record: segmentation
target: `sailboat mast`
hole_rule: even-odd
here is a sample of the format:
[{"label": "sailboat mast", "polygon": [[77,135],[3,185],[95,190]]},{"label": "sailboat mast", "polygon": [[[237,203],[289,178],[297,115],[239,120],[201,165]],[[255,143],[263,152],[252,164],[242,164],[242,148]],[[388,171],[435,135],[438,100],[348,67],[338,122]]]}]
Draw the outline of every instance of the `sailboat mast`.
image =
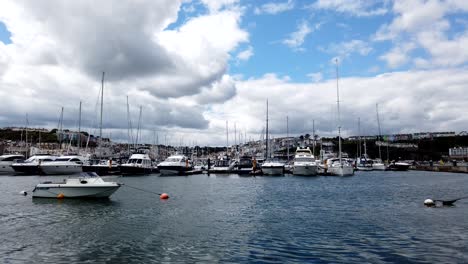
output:
[{"label": "sailboat mast", "polygon": [[340,103],[339,96],[339,84],[338,86],[339,81],[338,64],[338,59],[335,59],[336,65],[336,78],[337,96],[337,104],[338,122],[338,130],[339,148],[339,160],[340,164],[342,164],[342,160],[341,145],[341,127],[340,112],[340,108],[339,101]]},{"label": "sailboat mast", "polygon": [[362,149],[361,144],[362,146],[362,141],[360,125],[360,117],[358,117],[358,132],[359,136],[358,143],[358,155],[356,156],[361,157],[362,155]]},{"label": "sailboat mast", "polygon": [[77,142],[78,152],[80,151],[81,145],[81,115],[82,107],[82,103],[80,100],[79,109],[79,118],[78,127]]},{"label": "sailboat mast", "polygon": [[289,146],[290,148],[289,143],[289,119],[287,115],[286,119],[287,125],[287,158],[289,164]]},{"label": "sailboat mast", "polygon": [[105,72],[102,73],[101,88],[101,98],[100,115],[100,135],[99,133],[100,138],[99,143],[99,147],[101,147],[102,143],[102,130],[103,112],[103,97],[104,91],[103,93],[104,87],[104,82]]},{"label": "sailboat mast", "polygon": [[228,124],[228,120],[226,120],[226,155],[228,154],[229,140],[229,135]]},{"label": "sailboat mast", "polygon": [[265,159],[268,159],[268,132],[269,132],[268,129],[269,129],[268,126],[268,100],[267,98],[266,105],[266,139],[265,143],[266,141],[266,146]]},{"label": "sailboat mast", "polygon": [[[381,138],[381,132],[380,121],[378,107],[378,102],[376,105],[376,106],[377,123],[378,123],[379,140],[380,142]],[[382,159],[381,154],[381,147],[379,143],[378,147],[379,153],[379,159]]]},{"label": "sailboat mast", "polygon": [[312,134],[313,140],[313,154],[315,158],[315,144],[316,146],[315,137],[315,120],[313,120],[313,136]]}]

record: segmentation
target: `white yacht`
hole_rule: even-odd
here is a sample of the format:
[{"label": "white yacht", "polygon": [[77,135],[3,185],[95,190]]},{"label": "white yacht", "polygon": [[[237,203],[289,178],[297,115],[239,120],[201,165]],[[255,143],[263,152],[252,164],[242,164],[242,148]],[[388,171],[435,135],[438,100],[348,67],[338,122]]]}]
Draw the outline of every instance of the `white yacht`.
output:
[{"label": "white yacht", "polygon": [[122,174],[131,175],[144,174],[148,174],[152,173],[153,168],[152,167],[152,162],[148,154],[132,154],[126,163],[121,164],[120,167],[120,171]]},{"label": "white yacht", "polygon": [[193,170],[193,167],[191,162],[189,158],[183,155],[174,155],[169,157],[164,161],[157,165],[161,175],[185,175],[187,171],[189,171]]},{"label": "white yacht", "polygon": [[296,151],[293,167],[293,175],[302,175],[306,176],[313,175],[317,175],[318,170],[317,169],[317,164],[313,155],[309,147],[305,148],[300,148],[298,147]]},{"label": "white yacht", "polygon": [[328,173],[335,176],[349,176],[354,175],[354,169],[351,163],[347,162],[345,159],[341,159],[341,162],[339,158],[334,158],[332,159],[328,159],[326,162],[326,168]]},{"label": "white yacht", "polygon": [[44,162],[44,161],[39,164],[39,168],[42,174],[49,175],[63,175],[74,174],[82,172],[82,168],[85,158],[81,156],[75,155],[69,155],[67,156],[61,156],[57,158],[53,161]]},{"label": "white yacht", "polygon": [[44,155],[35,155],[31,157],[24,161],[20,161],[12,164],[11,166],[15,172],[17,174],[38,175],[41,173],[41,172],[39,168],[40,163],[53,161],[58,157],[46,154],[42,154]]},{"label": "white yacht", "polygon": [[265,175],[284,175],[285,171],[285,163],[278,161],[280,160],[274,159],[268,159],[261,165],[262,173]]},{"label": "white yacht", "polygon": [[32,193],[32,198],[107,198],[117,190],[120,188],[121,184],[116,182],[104,182],[96,173],[86,172],[87,173],[82,173],[77,177],[71,177],[59,182],[53,182],[49,181],[37,184]]},{"label": "white yacht", "polygon": [[15,172],[11,165],[20,161],[24,160],[24,156],[23,155],[15,154],[7,154],[9,155],[4,155],[0,156],[0,174],[9,173],[11,174]]}]

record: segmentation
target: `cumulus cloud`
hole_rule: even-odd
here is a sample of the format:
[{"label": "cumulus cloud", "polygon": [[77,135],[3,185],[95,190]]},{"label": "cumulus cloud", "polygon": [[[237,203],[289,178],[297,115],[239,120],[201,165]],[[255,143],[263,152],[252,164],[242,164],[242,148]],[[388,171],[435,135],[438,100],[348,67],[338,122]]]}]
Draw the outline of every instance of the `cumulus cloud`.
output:
[{"label": "cumulus cloud", "polygon": [[[451,105],[462,112],[468,110],[464,102],[468,99],[468,95],[464,90],[464,86],[468,79],[467,69],[451,70],[433,70],[396,72],[369,77],[355,78],[339,78],[342,125],[345,135],[357,135],[357,120],[360,116],[363,133],[374,135],[378,133],[375,107],[375,103],[379,103],[379,112],[384,133],[416,132],[421,131],[459,131],[466,130],[466,124],[468,117],[454,116]],[[249,133],[259,135],[264,125],[265,101],[269,98],[271,119],[270,128],[273,136],[284,136],[286,132],[286,115],[290,118],[289,128],[291,134],[300,134],[311,133],[313,120],[320,136],[335,136],[337,132],[336,87],[336,80],[332,79],[316,83],[295,83],[273,74],[269,74],[260,78],[241,81],[237,83],[238,92],[234,98],[221,105],[213,107],[215,112],[230,120],[236,120],[249,128]],[[218,123],[220,130],[224,123]]]},{"label": "cumulus cloud", "polygon": [[[382,25],[372,38],[376,41],[393,41],[394,47],[380,58],[386,60],[390,67],[397,67],[405,64],[411,62],[417,67],[452,67],[462,65],[468,61],[468,52],[463,47],[468,44],[468,31],[465,26],[462,30],[456,30],[448,16],[452,14],[464,14],[468,13],[468,6],[464,0],[454,0],[450,1],[395,1],[392,10],[395,15],[392,21],[388,24]],[[428,55],[414,59],[408,58],[408,52],[417,49],[422,50]],[[408,44],[401,45],[404,43],[410,43],[411,49],[406,48]]]},{"label": "cumulus cloud", "polygon": [[274,15],[283,12],[291,10],[294,8],[294,3],[292,0],[288,0],[287,2],[278,3],[274,2],[267,3],[255,8],[254,11],[255,14],[270,14]]},{"label": "cumulus cloud", "polygon": [[[32,1],[5,1],[0,12],[0,19],[12,34],[10,45],[0,44],[0,95],[4,100],[0,107],[2,125],[22,125],[25,114],[29,113],[31,124],[55,127],[61,106],[65,106],[65,124],[74,127],[77,123],[77,112],[79,101],[83,101],[83,127],[95,127],[96,106],[102,70],[106,72],[104,96],[104,117],[105,127],[112,130],[125,129],[128,123],[126,109],[126,94],[130,97],[131,113],[138,113],[138,105],[143,105],[144,129],[163,129],[175,128],[184,132],[209,128],[209,121],[204,115],[205,103],[218,103],[233,96],[236,91],[234,82],[226,73],[231,55],[240,43],[248,43],[248,33],[240,27],[242,10],[236,6],[237,1],[201,1],[211,12],[178,22],[178,13],[181,7],[181,1],[160,0],[156,1],[122,1],[117,5],[111,1],[94,2],[86,1],[60,3],[45,1],[40,3]],[[168,27],[177,21],[177,26]]]}]

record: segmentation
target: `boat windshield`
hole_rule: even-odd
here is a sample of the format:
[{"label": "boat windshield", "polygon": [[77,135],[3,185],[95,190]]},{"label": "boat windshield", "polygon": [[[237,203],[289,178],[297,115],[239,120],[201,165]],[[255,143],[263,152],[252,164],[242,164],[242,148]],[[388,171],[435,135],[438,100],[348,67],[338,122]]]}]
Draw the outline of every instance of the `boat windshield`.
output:
[{"label": "boat windshield", "polygon": [[177,158],[169,158],[165,161],[170,162],[178,162],[182,160],[178,158]]},{"label": "boat windshield", "polygon": [[69,158],[59,158],[55,159],[55,161],[60,162],[64,161],[68,161],[71,159]]}]

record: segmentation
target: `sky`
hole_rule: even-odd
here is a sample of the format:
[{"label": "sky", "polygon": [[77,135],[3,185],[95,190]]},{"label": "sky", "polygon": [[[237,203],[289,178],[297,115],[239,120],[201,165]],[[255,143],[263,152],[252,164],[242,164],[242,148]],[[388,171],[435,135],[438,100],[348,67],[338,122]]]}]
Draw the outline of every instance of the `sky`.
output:
[{"label": "sky", "polygon": [[[123,143],[128,141],[129,118],[135,134],[141,105],[141,131],[143,142],[177,145],[213,145],[222,146],[226,144],[226,121],[229,129],[229,144],[247,139],[259,140],[265,127],[266,101],[269,102],[269,131],[273,137],[289,135],[312,134],[313,128],[319,136],[336,136],[339,124],[344,136],[378,134],[377,109],[383,134],[467,130],[468,116],[468,0],[412,0],[404,1],[292,0],[270,1],[218,0],[61,1],[5,0],[0,11],[0,126],[57,127],[62,106],[64,109],[64,129],[77,130],[79,105],[82,101],[82,130],[97,134],[99,123],[99,95],[102,75],[105,71],[103,117],[104,136]],[[337,83],[339,88],[340,116],[337,109]]]}]

